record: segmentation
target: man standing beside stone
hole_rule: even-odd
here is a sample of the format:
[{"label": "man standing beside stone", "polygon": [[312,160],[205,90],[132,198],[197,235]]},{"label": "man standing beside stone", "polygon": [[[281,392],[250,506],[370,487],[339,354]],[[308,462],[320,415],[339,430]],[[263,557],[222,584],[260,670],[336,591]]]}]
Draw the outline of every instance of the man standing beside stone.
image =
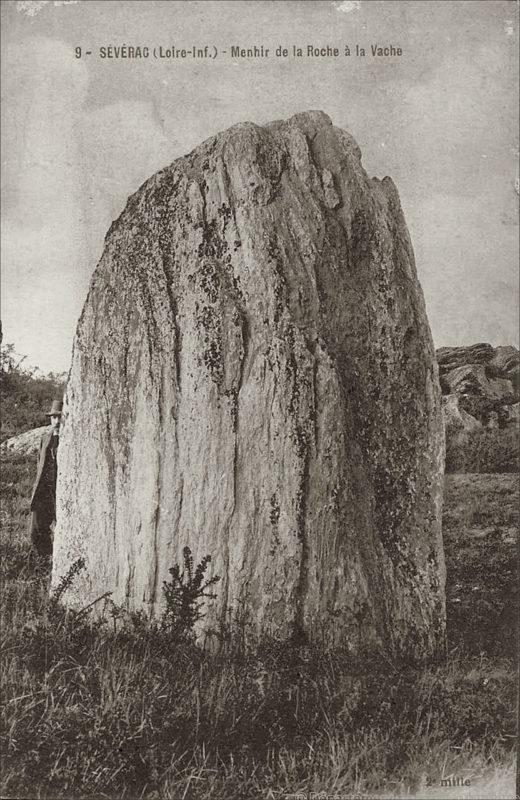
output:
[{"label": "man standing beside stone", "polygon": [[56,490],[57,468],[57,456],[59,441],[59,434],[62,410],[62,401],[54,400],[50,410],[46,415],[50,418],[51,427],[41,436],[36,478],[31,498],[31,525],[30,530],[32,543],[40,556],[52,556],[52,526],[56,520]]}]

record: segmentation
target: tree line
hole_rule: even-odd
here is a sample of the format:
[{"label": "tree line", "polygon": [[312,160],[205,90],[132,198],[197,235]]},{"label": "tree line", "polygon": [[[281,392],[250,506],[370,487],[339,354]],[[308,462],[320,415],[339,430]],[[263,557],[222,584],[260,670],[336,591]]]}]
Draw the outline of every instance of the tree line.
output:
[{"label": "tree line", "polygon": [[38,368],[26,365],[27,357],[17,353],[13,343],[1,344],[0,351],[0,393],[2,409],[0,433],[0,442],[25,431],[47,424],[45,414],[53,399],[59,398],[63,395],[67,374],[51,372],[44,374]]}]

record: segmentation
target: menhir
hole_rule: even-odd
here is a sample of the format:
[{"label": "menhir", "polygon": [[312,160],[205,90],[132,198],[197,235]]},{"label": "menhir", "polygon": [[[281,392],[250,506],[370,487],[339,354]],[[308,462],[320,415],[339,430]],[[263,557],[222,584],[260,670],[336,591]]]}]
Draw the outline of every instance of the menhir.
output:
[{"label": "menhir", "polygon": [[356,142],[321,112],[308,112],[261,127],[247,122],[221,132],[149,179],[129,200],[123,213],[110,229],[77,330],[65,409],[58,488],[58,523],[55,536],[54,583],[80,555],[88,566],[67,595],[67,603],[84,605],[109,590],[115,602],[160,615],[169,567],[182,561],[183,547],[190,546],[196,563],[209,553],[213,573],[221,576],[215,601],[208,604],[202,625],[216,627],[241,607],[260,630],[345,645],[355,654],[374,652],[420,658],[434,654],[443,643],[445,618],[441,509],[444,441],[436,363],[412,249],[395,186],[390,179],[370,179],[364,171]]}]

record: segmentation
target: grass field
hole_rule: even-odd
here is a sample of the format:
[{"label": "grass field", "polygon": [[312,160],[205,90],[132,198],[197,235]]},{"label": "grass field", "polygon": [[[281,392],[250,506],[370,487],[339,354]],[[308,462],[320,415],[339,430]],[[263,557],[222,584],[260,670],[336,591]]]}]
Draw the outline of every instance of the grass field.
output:
[{"label": "grass field", "polygon": [[[514,629],[518,603],[515,543],[519,487],[514,475],[449,475],[446,480],[444,523],[448,577],[447,594],[449,649],[446,662],[426,669],[399,669],[397,665],[355,664],[342,653],[292,647],[273,640],[251,641],[244,626],[224,640],[219,654],[205,652],[190,641],[166,631],[152,631],[137,620],[121,631],[108,614],[104,624],[92,627],[87,616],[73,618],[48,598],[48,570],[32,558],[27,533],[27,502],[35,464],[22,457],[8,456],[2,471],[2,778],[2,797],[149,798],[240,800],[318,793],[343,797],[514,797],[515,700]],[[457,779],[470,781],[470,787],[453,789],[446,784]]]}]

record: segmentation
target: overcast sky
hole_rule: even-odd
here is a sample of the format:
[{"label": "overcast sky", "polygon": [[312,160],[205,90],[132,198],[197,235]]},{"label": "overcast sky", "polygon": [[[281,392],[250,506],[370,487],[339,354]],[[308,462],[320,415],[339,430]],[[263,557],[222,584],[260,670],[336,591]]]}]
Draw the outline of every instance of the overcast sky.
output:
[{"label": "overcast sky", "polygon": [[[357,139],[368,174],[395,179],[409,227],[436,347],[487,341],[495,345],[518,342],[518,189],[516,184],[518,156],[518,5],[505,0],[393,2],[389,0],[299,0],[280,2],[156,2],[62,1],[14,2],[2,2],[2,311],[4,339],[44,371],[68,369],[74,330],[109,224],[122,210],[127,198],[146,178],[211,135],[239,121],[266,122],[308,109],[321,109]],[[98,49],[109,45],[218,48],[216,60],[101,60]],[[350,46],[351,57],[308,59],[270,57],[252,62],[232,60],[230,46],[251,47],[254,43],[275,50],[277,46]],[[371,44],[400,46],[402,57],[374,58],[370,53]],[[355,56],[355,44],[366,48],[366,58]],[[83,47],[83,58],[75,59],[74,47]]]}]

